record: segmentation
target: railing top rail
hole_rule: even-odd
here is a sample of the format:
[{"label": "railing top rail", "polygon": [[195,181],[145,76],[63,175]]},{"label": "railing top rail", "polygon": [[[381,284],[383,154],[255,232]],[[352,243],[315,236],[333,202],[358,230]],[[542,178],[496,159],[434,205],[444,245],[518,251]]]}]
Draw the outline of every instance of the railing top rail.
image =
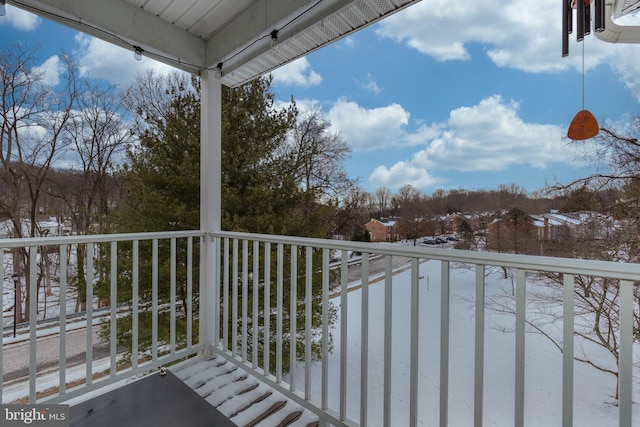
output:
[{"label": "railing top rail", "polygon": [[109,234],[104,234],[73,236],[39,237],[22,238],[0,239],[0,248],[28,247],[29,246],[47,246],[67,244],[98,243],[118,241],[128,241],[193,237],[203,237],[205,233],[199,230],[188,230],[185,231],[147,232],[131,233]]},{"label": "railing top rail", "polygon": [[220,231],[208,233],[213,237],[227,238],[266,242],[340,250],[349,250],[370,253],[417,258],[422,258],[454,262],[506,267],[540,271],[586,275],[636,281],[640,281],[640,264],[617,262],[513,254],[423,247],[419,246],[405,246],[387,243],[374,243],[272,235]]},{"label": "railing top rail", "polygon": [[[261,234],[223,231],[208,232],[211,237],[227,238],[323,248],[335,250],[350,250],[359,252],[440,260],[454,262],[467,263],[542,271],[557,272],[615,278],[626,280],[640,281],[640,264],[540,256],[459,250],[414,246],[405,246],[387,243],[373,243]],[[72,236],[0,239],[0,247],[7,248],[33,246],[47,246],[67,244],[97,243],[117,241],[126,241],[194,237],[203,237],[205,233],[199,230],[150,232]]]}]

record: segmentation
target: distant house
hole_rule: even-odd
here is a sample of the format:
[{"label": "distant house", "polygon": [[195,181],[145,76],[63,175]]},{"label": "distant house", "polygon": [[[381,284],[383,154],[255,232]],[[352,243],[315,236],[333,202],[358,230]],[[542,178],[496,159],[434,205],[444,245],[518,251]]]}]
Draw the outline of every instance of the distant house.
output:
[{"label": "distant house", "polygon": [[379,220],[375,219],[371,219],[365,226],[365,228],[369,234],[370,242],[389,242],[398,240],[399,236],[397,232],[397,220],[393,219],[383,219]]},{"label": "distant house", "polygon": [[536,253],[538,237],[538,229],[533,218],[525,214],[523,217],[513,218],[506,216],[502,218],[497,218],[490,223],[487,228],[487,247],[490,251],[505,252],[529,254]]},{"label": "distant house", "polygon": [[584,236],[588,234],[588,238],[606,238],[614,226],[615,222],[613,218],[596,212],[588,211],[584,211],[568,213],[560,213],[556,211],[539,215],[532,215],[535,224],[538,228],[538,240],[547,241],[555,241],[559,236],[559,231],[564,227],[570,229],[577,237]]},{"label": "distant house", "polygon": [[445,233],[450,234],[448,233],[453,233],[457,231],[461,223],[467,219],[465,216],[459,213],[453,213],[447,215],[446,220],[446,224]]},{"label": "distant house", "polygon": [[434,234],[438,235],[443,234],[452,234],[458,232],[460,226],[463,222],[467,222],[472,229],[475,230],[480,226],[480,222],[481,214],[458,213],[451,213],[439,216],[432,221],[435,227]]},{"label": "distant house", "polygon": [[581,236],[605,238],[613,225],[612,219],[597,213],[587,211],[571,213],[560,213],[556,211],[539,215],[528,215],[526,220],[515,224],[507,218],[498,218],[488,225],[487,249],[508,252],[539,254],[547,251],[558,243],[562,243],[562,236],[569,232],[579,239]]},{"label": "distant house", "polygon": [[551,241],[555,241],[558,237],[559,230],[563,227],[575,228],[581,223],[581,219],[579,215],[575,214],[562,214],[555,211],[554,211],[540,215],[532,215],[533,223],[537,228],[537,240],[546,242]]}]

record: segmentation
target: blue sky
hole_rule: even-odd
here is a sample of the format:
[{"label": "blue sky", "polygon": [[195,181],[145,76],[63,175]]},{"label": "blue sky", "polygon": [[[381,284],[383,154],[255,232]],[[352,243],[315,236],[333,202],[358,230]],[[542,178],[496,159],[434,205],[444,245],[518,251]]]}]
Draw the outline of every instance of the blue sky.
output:
[{"label": "blue sky", "polygon": [[[592,149],[591,141],[571,145],[565,136],[569,124],[582,105],[582,46],[571,37],[570,56],[562,59],[560,45],[561,3],[556,0],[513,0],[507,4],[502,0],[471,2],[459,0],[431,0],[422,2],[274,72],[276,96],[284,104],[292,95],[301,106],[319,105],[353,150],[346,166],[348,172],[365,190],[374,191],[383,185],[394,191],[408,183],[429,195],[437,189],[496,189],[501,184],[516,184],[532,192],[557,181],[565,183],[588,174],[593,170],[582,155]],[[60,50],[73,54],[86,75],[124,85],[149,66],[165,74],[172,69],[147,58],[134,62],[132,53],[8,6],[6,16],[0,19],[0,36],[3,45],[21,41],[40,44],[41,67],[53,85],[60,70]],[[640,45],[608,44],[588,35],[585,44],[585,106],[604,126],[621,129],[640,113]],[[618,23],[640,25],[640,13],[623,18]]]}]

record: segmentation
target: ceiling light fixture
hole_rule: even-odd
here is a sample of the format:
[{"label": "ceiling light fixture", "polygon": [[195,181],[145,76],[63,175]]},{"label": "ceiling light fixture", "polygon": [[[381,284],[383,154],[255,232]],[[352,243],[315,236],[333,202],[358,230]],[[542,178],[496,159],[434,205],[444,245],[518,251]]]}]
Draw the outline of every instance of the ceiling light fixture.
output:
[{"label": "ceiling light fixture", "polygon": [[133,46],[134,48],[134,59],[137,61],[141,61],[144,50],[138,46]]},{"label": "ceiling light fixture", "polygon": [[271,48],[276,47],[277,43],[278,30],[274,29],[270,34],[271,38]]},{"label": "ceiling light fixture", "polygon": [[215,68],[214,71],[216,77],[218,78],[222,77],[222,71],[223,63],[221,62],[219,62]]},{"label": "ceiling light fixture", "polygon": [[6,0],[0,0],[0,16],[5,16],[6,14],[6,10],[5,3],[6,5]]}]

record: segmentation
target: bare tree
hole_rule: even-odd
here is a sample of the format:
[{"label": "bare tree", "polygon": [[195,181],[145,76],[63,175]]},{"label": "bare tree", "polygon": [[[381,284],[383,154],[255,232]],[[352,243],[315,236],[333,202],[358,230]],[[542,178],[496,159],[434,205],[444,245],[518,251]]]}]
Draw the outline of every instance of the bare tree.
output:
[{"label": "bare tree", "polygon": [[[576,341],[574,358],[595,368],[619,378],[620,284],[615,280],[593,276],[575,275],[574,280],[574,326]],[[556,250],[556,254],[571,257],[587,259],[597,259],[618,262],[636,262],[639,247],[637,239],[628,239],[629,234],[638,235],[638,230],[633,223],[626,221],[614,223],[611,219],[600,215],[592,215],[579,226],[563,234]],[[560,326],[564,320],[562,315],[563,297],[563,278],[561,274],[540,272],[530,277],[536,281],[528,287],[526,320],[529,332],[541,334],[551,341],[559,351],[563,352],[562,330]],[[515,301],[512,293],[505,292],[489,298],[488,307],[497,312],[506,314],[515,315]],[[635,309],[633,316],[633,328],[636,342],[640,338],[637,333],[640,329],[640,313]],[[640,286],[636,285],[633,290],[635,302],[640,300]],[[610,358],[602,357],[601,350],[605,350]],[[615,399],[618,400],[618,387],[616,386]]]},{"label": "bare tree", "polygon": [[115,87],[84,80],[82,80],[77,98],[76,113],[73,119],[68,124],[65,138],[69,146],[73,148],[75,160],[72,172],[76,172],[77,177],[74,188],[59,188],[56,195],[64,200],[73,215],[78,234],[89,234],[91,226],[97,226],[99,232],[107,227],[104,219],[108,216],[110,205],[114,198],[113,193],[118,189],[116,174],[126,148],[136,141],[130,122],[126,117],[124,101],[129,95],[129,90],[119,93]]},{"label": "bare tree", "polygon": [[557,183],[547,189],[548,193],[560,190],[573,190],[583,187],[596,191],[607,188],[618,188],[631,182],[640,182],[640,144],[639,140],[640,134],[640,116],[633,119],[626,127],[619,129],[600,128],[600,133],[595,137],[586,141],[572,141],[571,143],[577,150],[581,150],[586,161],[596,168],[596,172],[586,177],[577,179],[567,184]]},{"label": "bare tree", "polygon": [[[32,237],[38,235],[38,223],[39,203],[45,189],[46,180],[55,158],[65,151],[65,130],[74,113],[73,108],[77,94],[75,66],[68,56],[61,55],[65,69],[60,90],[56,90],[45,84],[44,75],[36,64],[38,48],[19,44],[5,49],[0,56],[0,89],[2,96],[0,103],[0,160],[1,164],[0,179],[4,190],[0,199],[0,213],[12,220],[14,237]],[[27,248],[19,248],[13,254],[14,271],[22,273],[25,283],[29,283],[30,260]],[[29,286],[23,296],[20,286],[16,308],[19,321],[28,320],[28,312],[21,307],[21,302],[27,308],[31,297]],[[37,284],[39,289],[43,275],[39,275]]]},{"label": "bare tree", "polygon": [[383,216],[387,213],[391,206],[391,192],[388,188],[383,186],[377,189],[374,194],[375,206],[377,211],[379,215]]},{"label": "bare tree", "polygon": [[175,98],[198,87],[198,80],[183,72],[175,71],[164,76],[160,75],[151,69],[141,73],[126,91],[126,96],[123,97],[124,102],[135,122],[135,132],[141,134],[144,130],[149,128],[149,123],[166,120],[170,116],[172,111],[175,107],[174,102]]},{"label": "bare tree", "polygon": [[319,197],[334,197],[343,194],[353,185],[344,168],[343,161],[349,157],[351,151],[347,143],[340,134],[331,129],[331,124],[319,107],[315,106],[300,113],[292,131],[291,142],[287,155],[292,156],[299,180],[305,191],[313,192]]},{"label": "bare tree", "polygon": [[343,199],[338,213],[337,222],[337,233],[348,238],[359,240],[364,237],[364,225],[369,219],[372,208],[372,195],[358,186],[352,186]]},{"label": "bare tree", "polygon": [[402,238],[412,240],[416,244],[418,238],[423,236],[430,230],[429,223],[425,217],[425,213],[423,209],[423,199],[419,190],[411,185],[407,184],[400,187],[397,194],[392,196],[392,205],[395,213],[399,215],[400,219],[397,225],[398,232]]},{"label": "bare tree", "polygon": [[392,196],[391,200],[391,204],[393,209],[396,214],[402,214],[402,211],[407,208],[412,209],[420,197],[420,191],[416,188],[409,184],[406,184],[399,188],[398,193]]},{"label": "bare tree", "polygon": [[[74,118],[68,122],[64,138],[73,153],[73,166],[67,172],[73,179],[57,180],[50,180],[51,194],[63,200],[73,220],[76,232],[83,235],[107,230],[109,210],[115,201],[119,185],[117,171],[122,155],[127,147],[135,141],[135,136],[127,119],[123,100],[127,98],[127,91],[119,93],[116,88],[87,80],[82,80],[78,85]],[[79,262],[75,283],[78,293],[76,303],[76,311],[86,309],[86,286],[83,262]],[[85,245],[78,245],[76,249],[79,261],[85,258]],[[98,256],[104,255],[99,251]]]}]

